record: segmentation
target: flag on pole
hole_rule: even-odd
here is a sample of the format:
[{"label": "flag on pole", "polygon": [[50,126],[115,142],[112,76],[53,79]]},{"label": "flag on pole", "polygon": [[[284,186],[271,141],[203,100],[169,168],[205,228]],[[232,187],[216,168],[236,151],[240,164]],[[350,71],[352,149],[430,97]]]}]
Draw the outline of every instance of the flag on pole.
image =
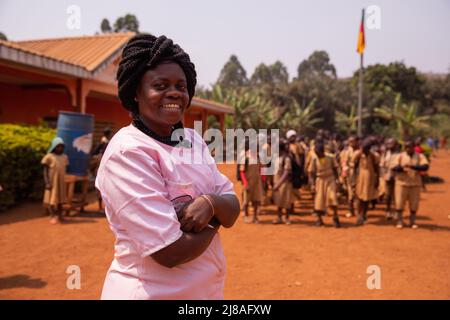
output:
[{"label": "flag on pole", "polygon": [[364,9],[362,12],[362,19],[361,21],[359,33],[357,47],[357,51],[359,54],[363,54],[365,47],[365,42],[364,23]]}]

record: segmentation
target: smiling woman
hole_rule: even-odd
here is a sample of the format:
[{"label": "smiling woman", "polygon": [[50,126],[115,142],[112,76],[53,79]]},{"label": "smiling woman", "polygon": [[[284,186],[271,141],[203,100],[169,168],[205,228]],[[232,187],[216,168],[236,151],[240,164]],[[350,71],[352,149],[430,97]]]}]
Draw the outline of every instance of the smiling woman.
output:
[{"label": "smiling woman", "polygon": [[[168,61],[164,61],[153,69],[147,71],[143,76],[137,91],[137,101],[139,105],[139,113],[143,122],[154,131],[161,136],[170,136],[172,132],[171,127],[172,125],[180,122],[189,103],[189,95],[187,89],[186,78],[184,73],[180,66],[176,63]],[[157,106],[156,108],[151,106]]]},{"label": "smiling woman", "polygon": [[[144,33],[131,39],[124,49],[118,72],[119,97],[124,107],[133,114],[132,124],[120,130],[110,141],[102,159],[95,184],[104,198],[106,214],[112,230],[116,237],[114,259],[107,274],[101,299],[222,299],[225,270],[225,261],[218,231],[220,226],[231,227],[239,216],[239,204],[231,182],[220,173],[203,139],[191,129],[184,129],[181,120],[195,93],[196,77],[195,69],[188,56],[180,47],[164,36],[156,37]],[[181,131],[179,139],[171,139],[175,131]],[[195,165],[187,160],[196,158]]]}]

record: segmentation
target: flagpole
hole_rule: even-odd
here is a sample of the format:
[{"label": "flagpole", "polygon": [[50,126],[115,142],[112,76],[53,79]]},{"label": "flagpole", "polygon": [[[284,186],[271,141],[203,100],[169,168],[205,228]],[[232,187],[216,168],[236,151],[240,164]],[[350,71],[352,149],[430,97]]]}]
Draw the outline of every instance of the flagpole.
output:
[{"label": "flagpole", "polygon": [[[363,52],[362,50],[360,53],[360,59],[359,80],[358,101],[358,111],[357,109],[358,116],[357,133],[359,137],[362,137],[362,109],[363,89],[363,55],[364,57]],[[364,28],[364,9],[362,9],[362,28]],[[364,41],[365,43],[365,38]]]},{"label": "flagpole", "polygon": [[363,53],[361,53],[360,56],[360,62],[359,79],[359,83],[358,102],[358,124],[357,133],[359,137],[362,137],[362,106],[363,86]]}]

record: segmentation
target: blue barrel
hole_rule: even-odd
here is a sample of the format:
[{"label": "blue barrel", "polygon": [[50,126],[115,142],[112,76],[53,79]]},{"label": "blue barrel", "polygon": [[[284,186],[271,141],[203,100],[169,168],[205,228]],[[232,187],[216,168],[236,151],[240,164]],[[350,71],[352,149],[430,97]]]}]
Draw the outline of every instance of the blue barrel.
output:
[{"label": "blue barrel", "polygon": [[73,112],[60,112],[58,117],[57,126],[57,135],[63,139],[65,143],[65,152],[69,159],[69,165],[67,169],[68,174],[83,176],[87,175],[89,165],[90,155],[93,143],[94,116],[90,114],[85,114]]}]

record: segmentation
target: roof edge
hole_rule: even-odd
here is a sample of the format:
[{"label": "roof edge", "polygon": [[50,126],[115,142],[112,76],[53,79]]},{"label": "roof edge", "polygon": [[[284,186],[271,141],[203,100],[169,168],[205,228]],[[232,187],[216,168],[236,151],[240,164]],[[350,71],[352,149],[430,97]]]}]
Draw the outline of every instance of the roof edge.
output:
[{"label": "roof edge", "polygon": [[6,42],[18,44],[22,43],[33,42],[39,42],[54,41],[75,40],[79,40],[91,38],[115,37],[122,37],[127,35],[132,36],[133,36],[137,33],[133,32],[122,32],[118,33],[113,32],[109,33],[92,35],[80,36],[69,37],[51,38],[37,39],[33,39],[14,41],[10,41],[12,40],[6,41]]},{"label": "roof edge", "polygon": [[92,68],[88,68],[69,62],[56,59],[52,57],[45,56],[41,52],[23,47],[19,44],[28,42],[51,41],[63,41],[69,39],[80,39],[106,37],[113,37],[134,36],[135,32],[127,32],[125,33],[112,33],[99,35],[80,37],[71,37],[51,39],[43,39],[24,41],[15,41],[17,42],[0,40],[0,58],[22,64],[58,72],[69,75],[85,78],[92,78],[98,75],[113,60],[120,54],[127,41],[120,45],[117,49],[113,51],[101,62]]},{"label": "roof edge", "polygon": [[86,78],[90,78],[92,73],[81,67],[76,65],[50,58],[39,55],[29,50],[26,51],[18,48],[6,45],[0,41],[0,59],[2,59],[38,68],[52,71],[60,73],[77,77]]}]

